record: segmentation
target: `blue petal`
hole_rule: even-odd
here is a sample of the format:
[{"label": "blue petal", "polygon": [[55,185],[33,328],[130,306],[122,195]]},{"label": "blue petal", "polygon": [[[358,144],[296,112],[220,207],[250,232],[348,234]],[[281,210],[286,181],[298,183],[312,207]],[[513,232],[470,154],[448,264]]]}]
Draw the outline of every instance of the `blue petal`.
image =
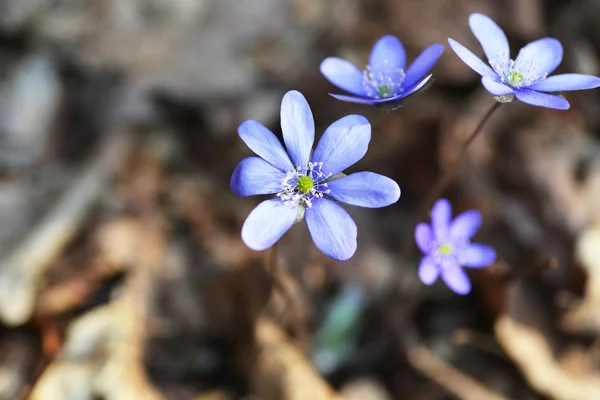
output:
[{"label": "blue petal", "polygon": [[315,150],[312,159],[313,162],[323,162],[322,170],[326,173],[337,174],[361,159],[366,153],[371,136],[371,127],[368,121],[365,117],[358,115],[349,115],[336,121],[326,129]]},{"label": "blue petal", "polygon": [[448,232],[451,219],[451,205],[447,199],[438,199],[432,209],[431,214],[432,226],[434,234],[438,238],[447,234]]},{"label": "blue petal", "polygon": [[420,279],[424,284],[429,285],[433,284],[437,279],[441,270],[438,267],[435,263],[432,257],[427,256],[422,259],[418,269],[418,275]]},{"label": "blue petal", "polygon": [[495,250],[491,247],[486,245],[478,244],[470,244],[468,248],[464,250],[461,256],[461,260],[465,267],[477,268],[486,267],[492,264],[496,259],[496,254]]},{"label": "blue petal", "polygon": [[316,246],[326,255],[334,260],[343,261],[348,260],[355,253],[357,245],[357,228],[354,222],[348,213],[340,206],[329,200],[322,198],[318,198],[313,201],[312,207],[306,209],[305,217],[312,238]]},{"label": "blue petal", "polygon": [[403,92],[403,97],[407,97],[417,92],[421,89],[429,82],[432,77],[432,74],[430,74],[411,88],[409,89],[404,93]]},{"label": "blue petal", "polygon": [[456,293],[462,295],[468,294],[471,290],[471,285],[469,279],[467,275],[462,269],[458,267],[452,268],[445,268],[441,270],[441,275],[443,280],[450,289]]},{"label": "blue petal", "polygon": [[397,183],[391,179],[382,175],[370,172],[357,172],[341,178],[328,182],[329,196],[337,200],[351,205],[369,208],[375,208],[384,207],[397,202],[400,196],[400,189]]},{"label": "blue petal", "polygon": [[510,94],[514,92],[512,88],[502,83],[501,83],[494,79],[487,76],[483,76],[482,79],[482,84],[486,90],[490,93],[495,96],[502,96]]},{"label": "blue petal", "polygon": [[362,84],[363,78],[363,73],[354,65],[348,61],[334,57],[328,57],[320,64],[320,70],[326,79],[334,85],[346,91],[359,96],[366,96],[366,93]]},{"label": "blue petal", "polygon": [[339,100],[353,103],[364,104],[369,104],[371,105],[379,103],[381,99],[375,99],[364,97],[351,96],[329,93],[331,96]]},{"label": "blue petal", "polygon": [[419,223],[415,229],[415,239],[418,246],[422,252],[426,254],[432,250],[435,239],[434,233],[429,225],[425,223]]},{"label": "blue petal", "polygon": [[561,43],[557,40],[553,38],[542,38],[528,44],[521,49],[515,61],[514,70],[518,70],[522,73],[527,70],[527,76],[524,74],[524,80],[533,77],[541,78],[546,74],[552,73],[562,61],[563,53],[563,49]]},{"label": "blue petal", "polygon": [[280,113],[281,117],[281,126],[284,140],[289,154],[295,166],[307,167],[310,157],[310,153],[314,140],[314,133],[315,129],[313,116],[310,108],[305,98],[300,92],[292,90],[287,92],[284,96],[282,101]]},{"label": "blue petal", "polygon": [[378,40],[371,51],[369,63],[374,69],[387,68],[391,67],[400,69],[404,69],[406,62],[406,54],[403,46],[397,38],[391,35],[386,35]]},{"label": "blue petal", "polygon": [[478,57],[465,47],[449,37],[448,41],[450,45],[460,59],[472,69],[476,72],[482,76],[488,76],[493,78],[499,76],[493,70]]},{"label": "blue petal", "polygon": [[444,45],[435,43],[427,48],[415,59],[411,65],[407,68],[404,83],[404,87],[410,87],[423,77],[434,65],[442,54],[444,50]]},{"label": "blue petal", "polygon": [[230,186],[233,192],[240,196],[248,196],[266,194],[273,194],[281,191],[281,180],[285,177],[285,173],[259,157],[248,157],[241,161],[237,166],[232,175],[230,182]]},{"label": "blue petal", "polygon": [[238,133],[240,137],[252,151],[265,160],[282,171],[290,171],[294,169],[288,156],[280,142],[274,134],[268,129],[258,122],[253,120],[245,120],[238,128]]},{"label": "blue petal", "polygon": [[287,205],[278,198],[264,201],[251,211],[243,225],[241,234],[243,242],[250,248],[258,251],[264,250],[275,244],[294,223],[298,213],[298,206],[293,206]]},{"label": "blue petal", "polygon": [[510,50],[508,41],[502,29],[491,19],[483,14],[474,13],[469,16],[469,26],[481,45],[488,60],[499,60],[503,65],[507,65],[510,58]]},{"label": "blue petal", "polygon": [[534,91],[529,89],[519,89],[515,91],[515,95],[517,99],[523,102],[531,105],[564,110],[568,109],[570,106],[569,102],[565,99],[559,96],[552,95]]},{"label": "blue petal", "polygon": [[457,239],[471,239],[475,235],[481,224],[482,220],[481,214],[478,211],[472,210],[463,213],[457,216],[452,222],[450,226],[450,234],[452,238]]},{"label": "blue petal", "polygon": [[539,81],[529,86],[530,89],[543,92],[556,92],[580,90],[592,89],[595,88],[600,87],[600,78],[595,76],[582,74],[559,74]]}]

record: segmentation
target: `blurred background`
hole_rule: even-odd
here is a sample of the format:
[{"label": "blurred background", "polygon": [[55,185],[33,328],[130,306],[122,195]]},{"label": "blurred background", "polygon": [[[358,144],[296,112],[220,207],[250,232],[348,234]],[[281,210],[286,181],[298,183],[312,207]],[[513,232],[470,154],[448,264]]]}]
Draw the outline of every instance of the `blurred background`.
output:
[{"label": "blurred background", "polygon": [[[446,44],[450,36],[480,54],[480,48],[466,24],[470,12],[486,13],[505,29],[515,56],[519,47],[544,35],[559,38],[566,52],[559,71],[600,75],[600,0],[591,0],[0,0],[0,399],[71,400],[90,399],[299,400],[600,399],[600,91],[567,93],[572,109],[558,112],[516,103],[501,106],[463,159],[460,175],[446,193],[456,212],[477,208],[485,221],[475,240],[495,246],[500,256],[492,267],[469,272],[475,289],[467,296],[457,296],[439,282],[427,288],[415,274],[420,258],[412,240],[416,213],[439,174],[456,161],[461,146],[494,100],[480,85],[478,75],[464,65]],[[304,222],[290,229],[274,251],[251,252],[240,239],[241,224],[260,198],[237,198],[228,187],[235,164],[252,153],[237,136],[236,127],[248,117],[259,121],[279,135],[279,104],[284,93],[292,88],[304,93],[315,115],[317,138],[332,121],[354,112],[366,116],[374,126],[369,152],[351,171],[368,170],[391,176],[403,191],[399,203],[383,209],[348,208],[358,227],[358,251],[350,261],[337,264],[320,253],[312,243]],[[403,41],[410,61],[433,42],[447,47],[434,69],[435,84],[394,112],[340,102],[327,95],[338,91],[319,74],[319,64],[327,55],[347,58],[362,68],[376,39],[392,33]]]}]

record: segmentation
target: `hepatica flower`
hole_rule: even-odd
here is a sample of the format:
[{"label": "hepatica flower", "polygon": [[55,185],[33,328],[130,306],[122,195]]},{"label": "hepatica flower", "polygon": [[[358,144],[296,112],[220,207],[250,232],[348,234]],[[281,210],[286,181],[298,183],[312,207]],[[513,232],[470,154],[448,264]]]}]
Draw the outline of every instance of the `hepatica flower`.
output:
[{"label": "hepatica flower", "polygon": [[515,97],[522,102],[537,106],[558,109],[568,109],[570,105],[568,101],[562,97],[550,93],[589,89],[600,87],[600,78],[593,76],[581,74],[561,74],[548,77],[558,66],[562,62],[563,52],[561,43],[553,38],[544,38],[531,42],[520,50],[515,60],[510,59],[510,48],[506,37],[502,29],[488,17],[482,14],[474,13],[469,16],[469,26],[481,45],[487,58],[489,65],[484,62],[466,48],[451,38],[447,40],[458,56],[471,68],[482,76],[482,83],[486,90],[496,97],[498,101],[505,102],[510,101]]},{"label": "hepatica flower", "polygon": [[471,243],[472,238],[478,230],[482,220],[480,213],[473,210],[464,212],[451,221],[451,205],[446,199],[440,199],[434,204],[431,214],[431,226],[424,223],[418,224],[415,231],[415,238],[418,245],[425,255],[420,264],[418,271],[419,277],[423,283],[430,285],[434,283],[440,275],[442,279],[450,289],[459,294],[466,294],[470,292],[471,286],[469,279],[462,267],[479,268],[488,266],[496,260],[496,253],[494,249],[487,245]]},{"label": "hepatica flower", "polygon": [[352,94],[351,96],[335,94],[330,95],[340,100],[357,103],[370,104],[395,108],[401,105],[402,99],[422,89],[432,76],[423,77],[431,69],[443,52],[443,44],[434,44],[422,52],[406,70],[406,54],[402,43],[395,36],[387,35],[377,41],[370,54],[369,63],[363,71],[348,61],[334,57],[326,58],[321,64],[320,69],[323,75],[334,85]]},{"label": "hepatica flower", "polygon": [[287,153],[275,135],[257,121],[248,120],[239,125],[238,132],[242,140],[260,157],[248,157],[240,162],[233,173],[231,180],[231,189],[240,196],[275,194],[274,198],[261,202],[249,215],[243,225],[241,235],[246,245],[255,250],[264,250],[275,244],[293,224],[305,217],[311,237],[318,248],[329,257],[341,261],[349,259],[356,250],[357,228],[351,217],[335,200],[352,205],[372,208],[383,207],[396,202],[401,194],[396,182],[384,176],[369,172],[359,172],[348,175],[340,175],[344,170],[358,161],[365,155],[371,135],[371,126],[365,117],[357,115],[350,115],[338,120],[328,127],[311,156],[315,129],[312,113],[303,95],[296,91],[289,91],[283,98],[281,106],[281,126]]}]

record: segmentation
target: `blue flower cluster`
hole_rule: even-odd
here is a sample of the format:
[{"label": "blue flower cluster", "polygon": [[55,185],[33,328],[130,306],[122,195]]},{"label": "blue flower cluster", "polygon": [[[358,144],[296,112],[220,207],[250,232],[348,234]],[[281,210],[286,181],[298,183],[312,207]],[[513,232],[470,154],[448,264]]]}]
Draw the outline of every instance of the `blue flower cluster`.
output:
[{"label": "blue flower cluster", "polygon": [[[241,238],[252,250],[264,250],[272,246],[296,223],[305,219],[314,244],[325,254],[334,260],[345,261],[352,257],[357,247],[357,228],[352,218],[338,203],[370,208],[385,207],[397,202],[400,196],[400,188],[393,179],[371,172],[358,172],[346,175],[342,172],[363,158],[371,138],[371,127],[365,116],[349,115],[336,121],[326,129],[314,150],[315,128],[312,112],[303,94],[290,90],[282,99],[280,119],[285,149],[275,135],[258,121],[246,120],[238,128],[239,136],[257,156],[243,159],[234,170],[230,184],[233,191],[239,196],[274,195],[271,199],[262,201],[248,216],[242,227]],[[558,109],[569,109],[568,101],[555,93],[600,87],[600,77],[579,74],[561,74],[549,77],[562,61],[563,50],[559,41],[552,38],[539,39],[522,48],[515,60],[511,59],[508,41],[502,29],[482,13],[469,16],[469,26],[484,50],[488,63],[484,62],[455,40],[448,39],[450,46],[467,65],[482,76],[482,85],[499,102],[509,102],[515,99],[532,105]],[[326,58],[321,64],[320,69],[325,78],[350,95],[330,94],[339,100],[395,109],[402,105],[405,98],[424,89],[432,76],[428,73],[443,53],[444,46],[436,43],[427,48],[406,69],[406,53],[402,44],[396,37],[388,35],[378,40],[371,51],[368,64],[363,71],[346,60],[334,57]],[[464,212],[452,220],[450,203],[444,198],[434,204],[431,214],[431,225],[420,223],[415,228],[416,243],[424,255],[418,270],[419,279],[429,286],[440,276],[450,289],[459,294],[468,294],[472,287],[462,267],[479,268],[491,265],[496,260],[496,253],[492,247],[471,242],[482,221],[480,213],[473,210]]]}]

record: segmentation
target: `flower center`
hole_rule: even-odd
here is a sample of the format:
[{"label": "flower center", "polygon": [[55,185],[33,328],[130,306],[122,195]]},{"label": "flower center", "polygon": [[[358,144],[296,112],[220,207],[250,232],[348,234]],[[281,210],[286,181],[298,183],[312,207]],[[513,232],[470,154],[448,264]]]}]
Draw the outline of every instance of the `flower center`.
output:
[{"label": "flower center", "polygon": [[307,167],[297,167],[292,171],[288,171],[285,176],[281,181],[282,190],[276,194],[285,204],[296,206],[300,204],[310,208],[314,199],[322,197],[330,192],[327,183],[323,182],[332,175],[322,172],[323,162],[309,162]]},{"label": "flower center", "polygon": [[297,189],[301,192],[306,194],[307,193],[312,189],[314,188],[313,180],[312,177],[304,175],[300,175],[298,178],[297,187]]},{"label": "flower center", "polygon": [[405,78],[405,74],[404,70],[387,65],[379,68],[374,68],[369,64],[363,72],[363,77],[362,84],[365,91],[369,97],[377,99],[387,98],[396,96],[402,93],[403,89],[402,85]]},{"label": "flower center", "polygon": [[516,71],[510,71],[508,75],[508,83],[512,86],[514,86],[518,87],[521,83],[523,80],[523,75],[520,73]]},{"label": "flower center", "polygon": [[448,256],[448,255],[452,254],[453,250],[452,246],[449,244],[441,244],[438,248],[438,250],[441,255]]},{"label": "flower center", "polygon": [[540,76],[536,75],[539,64],[535,59],[525,59],[522,55],[522,49],[516,60],[509,59],[508,55],[505,53],[500,54],[495,58],[488,61],[503,83],[516,88],[526,87],[529,86],[535,82],[545,79],[548,75],[548,73],[544,73]]}]

